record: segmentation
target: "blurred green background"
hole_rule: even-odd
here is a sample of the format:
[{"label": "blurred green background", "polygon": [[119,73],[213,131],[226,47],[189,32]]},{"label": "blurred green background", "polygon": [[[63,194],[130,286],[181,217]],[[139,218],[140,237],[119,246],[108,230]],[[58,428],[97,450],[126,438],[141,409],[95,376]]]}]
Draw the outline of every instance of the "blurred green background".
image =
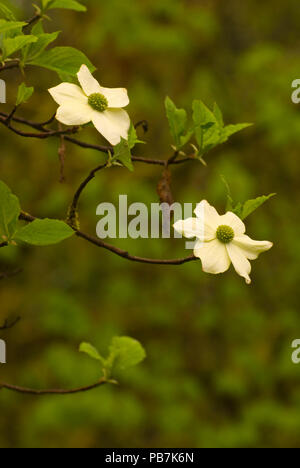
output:
[{"label": "blurred green background", "polygon": [[[232,270],[221,276],[204,275],[200,263],[169,267],[133,264],[77,239],[49,248],[7,248],[0,251],[1,270],[23,267],[22,275],[0,282],[0,320],[18,315],[23,318],[14,329],[1,334],[8,344],[8,364],[1,366],[1,380],[36,388],[80,386],[95,381],[99,375],[98,365],[77,351],[79,343],[88,340],[104,351],[113,335],[129,335],[141,340],[147,351],[147,360],[122,378],[120,387],[109,386],[86,394],[62,397],[31,397],[0,391],[0,447],[300,447],[300,367],[291,363],[291,341],[300,336],[299,290],[300,246],[297,207],[300,200],[299,172],[300,108],[291,102],[291,82],[299,77],[299,34],[300,12],[298,1],[272,2],[228,0],[86,0],[88,14],[55,10],[46,26],[47,31],[63,30],[57,44],[74,46],[84,51],[98,68],[96,75],[106,87],[127,86],[131,99],[129,111],[133,121],[148,119],[150,130],[144,137],[149,145],[137,147],[135,154],[164,158],[171,156],[170,139],[163,103],[166,93],[180,106],[190,107],[192,99],[201,98],[210,106],[217,100],[227,123],[254,122],[255,126],[237,135],[209,155],[207,169],[199,163],[176,167],[173,172],[173,189],[176,200],[196,203],[205,198],[223,212],[227,195],[219,174],[225,174],[237,202],[276,191],[278,196],[247,219],[247,231],[252,238],[273,240],[275,247],[253,264],[252,285],[248,286]],[[66,183],[59,184],[58,141],[24,140],[1,127],[1,177],[21,199],[23,208],[37,216],[64,217],[74,191],[82,179],[102,159],[99,153],[67,145]],[[137,165],[134,173],[118,168],[99,174],[82,197],[80,208],[82,228],[94,234],[97,221],[96,208],[101,201],[117,201],[119,194],[128,194],[129,202],[142,201],[148,204],[157,201],[156,185],[161,173],[160,167]],[[31,68],[27,70],[26,81],[37,89],[34,96],[21,113],[34,120],[45,120],[57,109],[46,89],[61,82],[54,73]],[[185,255],[184,240],[120,240],[117,244],[137,255],[168,258]],[[21,76],[11,70],[1,77],[8,81],[8,104],[2,109],[11,110]],[[32,16],[31,2],[14,0],[22,18]],[[81,139],[102,143],[101,137],[92,129],[86,129]]]}]

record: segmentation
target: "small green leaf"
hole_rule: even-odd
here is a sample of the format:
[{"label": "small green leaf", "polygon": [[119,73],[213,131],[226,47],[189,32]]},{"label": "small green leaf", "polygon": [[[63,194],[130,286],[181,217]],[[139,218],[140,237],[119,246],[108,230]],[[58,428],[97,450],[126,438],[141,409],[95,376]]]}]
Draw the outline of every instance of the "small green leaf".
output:
[{"label": "small green leaf", "polygon": [[80,344],[79,351],[85,353],[92,358],[101,362],[104,367],[106,363],[104,358],[100,355],[97,349],[89,343],[84,342]]},{"label": "small green leaf", "polygon": [[138,139],[137,133],[135,128],[133,124],[131,122],[130,128],[128,134],[128,142],[129,148],[130,150],[134,148],[136,144],[144,144],[146,143]]},{"label": "small green leaf", "polygon": [[112,341],[110,348],[110,354],[107,361],[111,364],[111,373],[123,371],[131,367],[135,366],[144,360],[146,356],[146,353],[142,345],[136,340],[132,338],[128,337],[115,337]]},{"label": "small green leaf", "polygon": [[193,133],[187,129],[187,112],[183,109],[177,109],[173,101],[168,97],[167,97],[165,101],[166,114],[169,122],[170,131],[175,143],[176,149],[178,150],[184,146],[190,139]]},{"label": "small green leaf", "polygon": [[248,123],[244,123],[240,124],[232,125],[225,126],[223,131],[222,138],[222,143],[227,141],[229,138],[231,136],[253,125],[254,124]]},{"label": "small green leaf", "polygon": [[212,143],[218,140],[219,136],[219,132],[218,127],[217,120],[215,116],[201,100],[194,100],[192,105],[193,111],[193,118],[195,135],[197,143],[199,147],[200,156],[207,152]]},{"label": "small green leaf", "polygon": [[16,21],[16,18],[13,12],[5,5],[1,3],[0,4],[0,11],[3,15],[8,21]]},{"label": "small green leaf", "polygon": [[230,211],[237,215],[240,219],[242,219],[243,205],[241,202],[239,202],[230,210],[228,211]]},{"label": "small green leaf", "polygon": [[16,102],[16,106],[20,106],[19,105],[28,101],[34,92],[34,88],[32,87],[26,87],[25,83],[23,83],[19,86],[18,91],[18,93]]},{"label": "small green leaf", "polygon": [[45,51],[40,55],[34,59],[28,60],[27,64],[38,66],[57,72],[58,74],[62,73],[66,73],[70,75],[75,76],[78,72],[82,64],[86,64],[92,73],[96,70],[95,68],[84,54],[80,51],[71,47],[55,47]]},{"label": "small green leaf", "polygon": [[195,100],[193,103],[193,117],[196,140],[199,147],[199,155],[202,156],[210,150],[221,144],[226,142],[230,136],[250,126],[252,124],[241,124],[224,126],[223,116],[221,110],[215,102],[213,112],[200,100]]},{"label": "small green leaf", "polygon": [[214,103],[214,106],[213,113],[216,119],[219,126],[221,127],[225,126],[224,125],[223,115],[221,110],[217,104],[218,103]]},{"label": "small green leaf", "polygon": [[233,211],[234,203],[231,193],[231,190],[229,185],[224,175],[221,175],[221,179],[223,183],[225,186],[227,194],[227,198],[226,211]]},{"label": "small green leaf", "polygon": [[244,203],[241,215],[241,219],[243,220],[246,218],[253,212],[268,200],[277,194],[273,193],[267,196],[261,196],[255,199],[248,200],[248,201]]},{"label": "small green leaf", "polygon": [[28,23],[23,22],[11,21],[7,21],[3,19],[0,19],[0,33],[6,33],[6,32],[20,29],[26,25]]},{"label": "small green leaf", "polygon": [[7,186],[7,185],[0,181],[0,233],[1,237],[6,236],[10,240],[15,233],[18,219],[21,210],[18,198],[12,194],[11,190]]},{"label": "small green leaf", "polygon": [[132,163],[132,158],[130,149],[129,142],[122,138],[121,139],[120,143],[115,146],[114,149],[114,154],[113,161],[118,161],[122,163],[125,167],[131,171],[134,171],[134,167]]},{"label": "small green leaf", "polygon": [[3,44],[4,56],[5,58],[10,56],[12,55],[24,47],[28,44],[33,43],[37,41],[36,37],[32,35],[19,35],[13,38],[7,38],[3,40]]},{"label": "small green leaf", "polygon": [[48,45],[55,41],[60,33],[60,31],[55,32],[51,33],[44,33],[40,22],[32,28],[32,34],[37,37],[37,41],[27,46],[24,50],[23,54],[23,58],[24,62],[28,61],[33,60],[41,55]]},{"label": "small green leaf", "polygon": [[43,10],[44,11],[51,9],[69,9],[77,11],[85,12],[87,10],[86,7],[81,4],[78,1],[74,0],[42,0],[42,4]]},{"label": "small green leaf", "polygon": [[24,227],[17,232],[14,238],[15,240],[27,243],[31,245],[44,246],[56,244],[74,235],[74,230],[63,221],[47,219],[38,219]]}]

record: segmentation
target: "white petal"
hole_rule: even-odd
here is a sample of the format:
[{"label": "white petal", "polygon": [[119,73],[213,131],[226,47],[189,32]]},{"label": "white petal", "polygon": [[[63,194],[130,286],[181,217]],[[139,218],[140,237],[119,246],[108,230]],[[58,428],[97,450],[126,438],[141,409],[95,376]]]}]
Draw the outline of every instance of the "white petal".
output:
[{"label": "white petal", "polygon": [[60,105],[70,101],[75,101],[83,103],[87,103],[87,98],[79,86],[69,83],[62,83],[55,87],[48,90],[51,95],[56,102]]},{"label": "white petal", "polygon": [[231,212],[227,212],[224,216],[220,216],[220,224],[223,225],[227,225],[231,227],[233,229],[236,236],[239,236],[245,233],[246,229],[246,228],[243,222],[238,216]]},{"label": "white petal", "polygon": [[188,238],[192,238],[196,237],[201,240],[205,241],[209,241],[214,239],[214,234],[212,230],[206,229],[203,223],[200,219],[196,218],[189,218],[185,220],[181,220],[177,221],[174,225],[174,229],[179,233],[184,236]]},{"label": "white petal", "polygon": [[247,284],[250,284],[251,282],[249,275],[251,271],[251,265],[249,261],[246,257],[242,249],[232,243],[230,243],[226,245],[226,246],[229,256],[237,273],[241,276],[244,277]]},{"label": "white petal", "polygon": [[100,93],[104,95],[107,98],[108,102],[108,107],[111,108],[121,108],[125,107],[130,103],[127,90],[124,88],[107,88],[101,87],[101,89]]},{"label": "white petal", "polygon": [[199,241],[196,245],[194,251],[195,256],[201,259],[203,271],[208,273],[217,274],[222,273],[228,270],[230,266],[230,259],[227,252],[225,245],[217,240],[214,240],[210,242],[205,242]]},{"label": "white petal", "polygon": [[120,109],[116,110],[110,109],[103,112],[94,112],[92,120],[97,130],[113,145],[117,145],[121,141],[121,137],[127,140],[128,138],[128,133],[130,126],[130,120],[129,116],[126,111]]},{"label": "white petal", "polygon": [[58,108],[56,116],[56,119],[60,122],[66,125],[83,125],[91,121],[94,113],[93,109],[87,104],[78,103],[78,102],[73,103],[67,102]]},{"label": "white petal", "polygon": [[95,79],[91,73],[86,65],[82,65],[77,75],[80,84],[85,94],[88,96],[95,93],[101,93],[101,87],[97,80]]},{"label": "white petal", "polygon": [[233,243],[242,249],[244,254],[248,259],[252,260],[256,259],[259,255],[259,254],[268,250],[272,248],[273,244],[272,242],[266,241],[257,241],[253,240],[249,237],[246,235],[242,235],[242,236],[234,238]]},{"label": "white petal", "polygon": [[220,224],[219,220],[220,216],[214,207],[209,204],[206,200],[202,200],[197,206],[194,212],[196,214],[197,218],[201,220],[205,225],[206,227],[211,229],[214,233],[215,234],[217,229]]}]

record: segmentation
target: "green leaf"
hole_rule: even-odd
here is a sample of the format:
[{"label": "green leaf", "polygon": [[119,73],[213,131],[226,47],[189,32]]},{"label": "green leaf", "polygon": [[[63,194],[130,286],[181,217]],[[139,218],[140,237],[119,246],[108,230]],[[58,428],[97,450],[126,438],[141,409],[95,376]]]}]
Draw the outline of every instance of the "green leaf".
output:
[{"label": "green leaf", "polygon": [[55,41],[60,33],[60,31],[55,32],[51,33],[43,33],[37,34],[34,32],[34,28],[33,27],[32,33],[37,37],[37,41],[27,46],[23,54],[23,58],[25,62],[36,59],[38,57],[42,54],[48,45]]},{"label": "green leaf", "polygon": [[107,361],[110,363],[112,373],[116,372],[123,371],[138,364],[144,360],[146,356],[146,353],[142,345],[136,340],[132,338],[128,337],[116,337],[112,339],[112,343],[109,349],[110,350],[110,354]]},{"label": "green leaf", "polygon": [[13,38],[7,38],[3,40],[3,44],[4,56],[5,58],[10,56],[17,52],[17,51],[21,49],[28,44],[38,41],[36,37],[32,35],[20,35]]},{"label": "green leaf", "polygon": [[44,11],[57,8],[60,9],[70,9],[72,10],[85,12],[87,10],[86,7],[81,4],[77,1],[73,0],[42,0],[42,6]]},{"label": "green leaf", "polygon": [[114,149],[114,154],[113,161],[117,161],[121,162],[124,166],[132,172],[133,170],[134,172],[134,167],[132,161],[132,159],[129,142],[122,138],[121,139],[120,143],[115,146]]},{"label": "green leaf", "polygon": [[0,4],[0,13],[2,13],[5,18],[9,21],[16,21],[16,19],[14,13],[5,5],[1,3]]},{"label": "green leaf", "polygon": [[221,179],[222,181],[225,186],[227,193],[227,198],[226,211],[233,211],[233,208],[234,204],[233,199],[231,194],[231,190],[229,185],[224,175],[221,175]]},{"label": "green leaf", "polygon": [[195,136],[197,143],[199,147],[199,153],[204,154],[213,143],[218,140],[219,136],[219,131],[217,118],[214,115],[208,108],[201,100],[194,100],[192,105],[193,111],[193,117]]},{"label": "green leaf", "polygon": [[74,235],[73,229],[63,221],[47,219],[42,220],[38,219],[19,230],[16,234],[14,238],[15,240],[27,243],[31,245],[44,246],[56,244]]},{"label": "green leaf", "polygon": [[20,29],[26,25],[28,23],[23,22],[11,21],[7,21],[3,19],[0,19],[0,33],[6,33],[6,32]]},{"label": "green leaf", "polygon": [[215,102],[213,112],[200,100],[195,100],[193,103],[193,116],[195,135],[197,143],[199,147],[199,155],[202,156],[210,150],[221,144],[226,142],[230,136],[250,126],[250,123],[224,126],[223,116],[221,110]]},{"label": "green leaf", "polygon": [[62,73],[66,73],[70,75],[75,76],[78,72],[82,64],[86,64],[92,73],[96,70],[95,68],[84,54],[80,51],[71,47],[56,47],[49,50],[44,51],[42,54],[35,58],[28,61],[27,63],[31,65],[39,66],[57,72],[58,74]]},{"label": "green leaf", "polygon": [[28,101],[32,95],[34,91],[34,88],[32,87],[26,87],[25,83],[23,83],[19,86],[18,91],[18,93],[16,103],[17,106]]},{"label": "green leaf", "polygon": [[177,109],[173,101],[168,97],[167,97],[165,101],[166,114],[169,122],[170,131],[175,143],[176,148],[177,150],[183,147],[190,139],[193,133],[192,131],[188,131],[187,126],[187,112],[183,109]]},{"label": "green leaf", "polygon": [[242,219],[243,205],[241,202],[239,202],[234,206],[236,207],[234,207],[230,210],[228,211],[232,211],[235,214],[241,219]]},{"label": "green leaf", "polygon": [[10,240],[15,233],[18,219],[21,210],[18,198],[12,194],[11,190],[7,186],[7,185],[0,181],[0,235],[5,236]]},{"label": "green leaf", "polygon": [[223,115],[221,110],[217,104],[218,103],[214,103],[214,106],[213,113],[216,119],[219,126],[221,127],[225,126],[224,125]]},{"label": "green leaf", "polygon": [[128,134],[128,142],[129,148],[130,150],[134,148],[136,144],[141,143],[139,144],[144,144],[146,143],[138,139],[137,133],[135,128],[133,124],[131,122],[130,128]]},{"label": "green leaf", "polygon": [[221,143],[222,143],[226,142],[229,138],[231,136],[253,125],[254,124],[248,123],[241,123],[243,124],[230,125],[226,126],[223,130],[222,134]]},{"label": "green leaf", "polygon": [[96,348],[89,343],[84,342],[80,344],[79,351],[85,353],[92,358],[99,361],[100,361],[105,367],[106,363],[105,359],[101,356]]},{"label": "green leaf", "polygon": [[267,196],[261,196],[255,199],[247,200],[249,201],[245,202],[242,209],[241,218],[243,220],[246,218],[253,212],[272,197],[276,195],[277,194],[273,193]]}]

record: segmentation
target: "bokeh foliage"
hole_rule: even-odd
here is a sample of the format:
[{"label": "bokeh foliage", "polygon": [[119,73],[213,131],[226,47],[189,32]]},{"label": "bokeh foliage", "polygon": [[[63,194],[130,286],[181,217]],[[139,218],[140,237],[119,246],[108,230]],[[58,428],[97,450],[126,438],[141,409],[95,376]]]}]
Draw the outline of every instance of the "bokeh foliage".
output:
[{"label": "bokeh foliage", "polygon": [[[204,275],[198,263],[177,267],[145,266],[131,263],[88,245],[75,238],[59,246],[43,248],[1,249],[1,270],[22,266],[25,273],[0,284],[0,319],[21,314],[22,320],[14,329],[0,335],[8,342],[8,364],[1,367],[1,380],[35,387],[74,386],[91,382],[99,377],[97,364],[77,352],[79,342],[88,340],[104,350],[114,335],[133,335],[145,345],[148,357],[144,364],[124,377],[120,388],[106,387],[84,395],[40,399],[0,392],[0,447],[299,447],[300,424],[299,368],[290,362],[290,344],[300,333],[299,299],[300,247],[296,208],[300,197],[298,150],[300,139],[300,109],[291,102],[291,82],[299,76],[299,31],[300,11],[296,0],[280,2],[197,0],[85,0],[89,12],[54,11],[48,31],[63,30],[57,44],[75,46],[84,51],[98,69],[97,74],[105,86],[127,86],[131,99],[129,110],[134,122],[146,118],[151,126],[148,134],[142,137],[150,144],[138,148],[139,154],[162,157],[171,156],[170,137],[164,111],[164,97],[169,94],[179,106],[188,107],[194,98],[202,99],[211,107],[217,100],[228,122],[254,122],[255,126],[237,135],[209,155],[207,168],[197,163],[174,169],[173,184],[175,200],[194,203],[206,198],[222,211],[226,203],[226,191],[219,174],[225,175],[238,202],[266,193],[277,192],[278,196],[246,220],[248,232],[253,238],[272,240],[275,244],[273,250],[254,263],[251,287],[231,271],[220,277]],[[37,216],[61,218],[83,176],[102,160],[98,153],[68,146],[66,164],[66,184],[60,184],[56,141],[33,141],[16,137],[1,128],[1,177],[22,200],[23,207]],[[82,224],[86,230],[95,231],[97,205],[103,200],[116,202],[119,194],[128,194],[129,201],[157,202],[155,187],[160,173],[160,168],[137,166],[133,174],[120,167],[100,174],[88,188],[80,204]],[[46,120],[56,108],[45,89],[60,83],[57,74],[29,68],[26,74],[27,84],[35,87],[36,93],[23,108],[24,115],[33,120]],[[136,254],[171,257],[184,254],[183,241],[122,241],[118,244]],[[12,71],[3,76],[8,84],[8,104],[2,109],[11,110],[22,77]],[[21,18],[32,16],[31,2],[14,0]],[[99,136],[88,128],[85,138],[99,142]]]}]

